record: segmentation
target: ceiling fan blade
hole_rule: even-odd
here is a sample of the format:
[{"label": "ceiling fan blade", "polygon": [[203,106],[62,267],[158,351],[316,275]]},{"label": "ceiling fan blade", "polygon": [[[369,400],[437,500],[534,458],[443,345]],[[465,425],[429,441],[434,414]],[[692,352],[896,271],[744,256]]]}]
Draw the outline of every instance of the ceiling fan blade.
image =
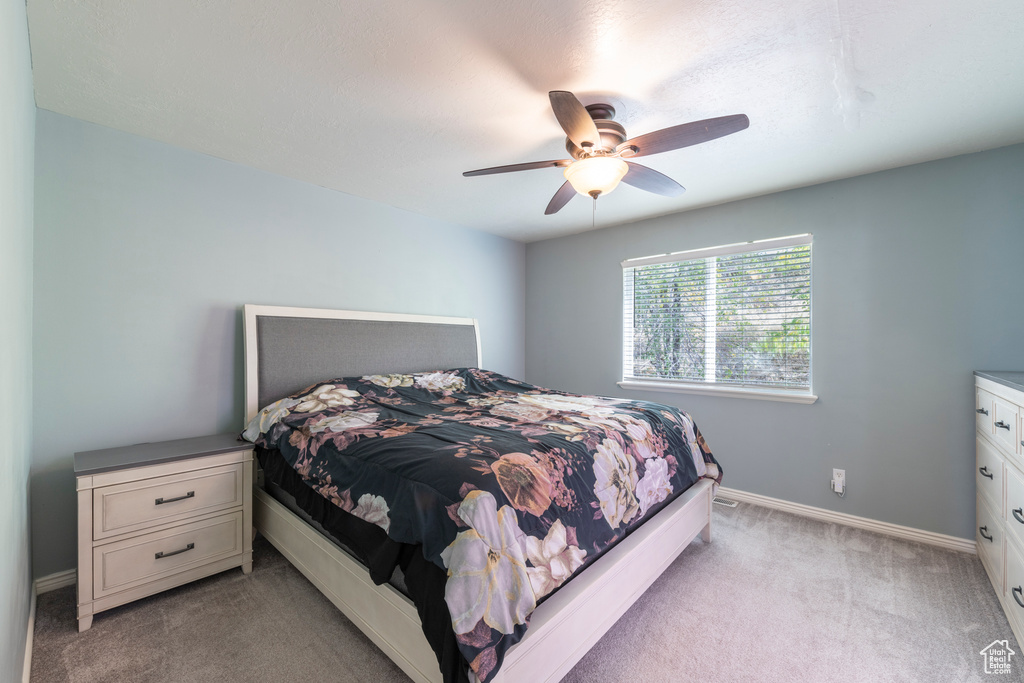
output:
[{"label": "ceiling fan blade", "polygon": [[553,167],[568,167],[572,162],[571,158],[566,160],[558,160],[531,162],[493,167],[464,172],[462,176],[470,177],[511,172]]},{"label": "ceiling fan blade", "polygon": [[545,210],[545,215],[550,215],[556,213],[567,204],[570,199],[576,194],[576,191],[567,180],[558,190],[552,198]]},{"label": "ceiling fan blade", "polygon": [[550,91],[549,98],[552,109],[556,118],[570,140],[579,147],[597,147],[601,145],[600,135],[594,122],[584,106],[573,93],[566,91]]},{"label": "ceiling fan blade", "polygon": [[685,192],[685,188],[675,181],[661,173],[645,166],[627,161],[629,168],[622,181],[639,189],[665,196],[673,197],[678,196]]},{"label": "ceiling fan blade", "polygon": [[633,157],[660,153],[698,144],[722,137],[749,128],[749,119],[744,113],[692,122],[659,130],[628,140],[617,147],[620,152],[631,147],[637,151],[630,156],[627,151],[622,155]]}]

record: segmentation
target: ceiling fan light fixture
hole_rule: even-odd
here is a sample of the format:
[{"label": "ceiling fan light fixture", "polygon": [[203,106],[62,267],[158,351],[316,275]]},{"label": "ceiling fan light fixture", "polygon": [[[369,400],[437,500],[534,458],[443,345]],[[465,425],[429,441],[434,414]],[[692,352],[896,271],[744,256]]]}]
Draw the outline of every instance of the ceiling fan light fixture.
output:
[{"label": "ceiling fan light fixture", "polygon": [[576,191],[581,195],[593,197],[610,193],[616,188],[629,169],[626,162],[616,157],[604,156],[594,156],[575,161],[564,170],[565,177]]},{"label": "ceiling fan light fixture", "polygon": [[562,209],[576,193],[594,198],[612,192],[621,180],[628,177],[627,183],[638,189],[669,197],[678,197],[686,189],[674,180],[646,166],[621,159],[657,154],[696,145],[744,130],[749,126],[748,116],[741,114],[716,117],[673,126],[628,139],[624,126],[612,120],[615,109],[607,104],[583,105],[573,93],[566,91],[550,91],[549,100],[555,117],[566,136],[565,147],[571,158],[505,165],[464,172],[467,177],[554,167],[564,168],[565,182],[559,187],[545,209],[545,215],[551,215]]}]

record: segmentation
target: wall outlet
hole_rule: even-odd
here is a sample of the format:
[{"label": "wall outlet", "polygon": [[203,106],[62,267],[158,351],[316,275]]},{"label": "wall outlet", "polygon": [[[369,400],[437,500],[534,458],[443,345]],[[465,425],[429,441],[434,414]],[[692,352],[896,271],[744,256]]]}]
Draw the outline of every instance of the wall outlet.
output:
[{"label": "wall outlet", "polygon": [[831,482],[831,489],[840,496],[844,495],[845,491],[846,478],[845,477],[845,470],[839,469],[833,469],[833,474]]}]

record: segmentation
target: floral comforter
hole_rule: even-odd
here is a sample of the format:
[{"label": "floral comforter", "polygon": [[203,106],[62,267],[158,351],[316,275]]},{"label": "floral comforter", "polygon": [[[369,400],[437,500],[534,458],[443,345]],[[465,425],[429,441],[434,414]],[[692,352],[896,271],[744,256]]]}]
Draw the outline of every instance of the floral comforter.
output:
[{"label": "floral comforter", "polygon": [[538,603],[630,531],[703,476],[721,481],[721,471],[691,418],[674,408],[647,402],[575,395],[543,389],[491,372],[471,368],[410,375],[386,375],[331,380],[265,407],[251,422],[243,436],[262,447],[277,450],[311,488],[343,510],[384,530],[390,540],[420,546],[425,558],[445,570],[444,595],[459,651],[480,680],[487,681],[496,673],[506,650],[521,638]]}]

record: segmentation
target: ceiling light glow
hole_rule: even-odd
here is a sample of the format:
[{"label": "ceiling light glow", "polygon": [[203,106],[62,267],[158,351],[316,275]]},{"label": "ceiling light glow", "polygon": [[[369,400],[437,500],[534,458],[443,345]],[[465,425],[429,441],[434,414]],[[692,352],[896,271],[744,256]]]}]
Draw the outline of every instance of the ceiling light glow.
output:
[{"label": "ceiling light glow", "polygon": [[613,191],[618,185],[629,169],[627,163],[620,158],[604,156],[596,156],[577,160],[567,167],[564,172],[565,177],[579,194],[596,198],[600,195],[605,195]]}]

